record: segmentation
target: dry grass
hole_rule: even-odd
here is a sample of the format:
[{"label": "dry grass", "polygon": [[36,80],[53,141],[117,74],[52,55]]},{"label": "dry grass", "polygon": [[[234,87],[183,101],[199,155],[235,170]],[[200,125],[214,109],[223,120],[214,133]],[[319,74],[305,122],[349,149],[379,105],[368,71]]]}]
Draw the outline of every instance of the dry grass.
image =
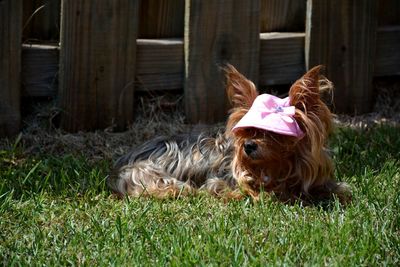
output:
[{"label": "dry grass", "polygon": [[[133,146],[143,141],[158,135],[168,135],[187,131],[193,128],[184,123],[184,117],[181,111],[181,102],[180,97],[171,101],[171,97],[165,96],[152,97],[143,97],[139,99],[138,104],[137,115],[133,125],[126,132],[113,132],[111,128],[90,132],[68,133],[55,127],[53,123],[59,112],[53,103],[49,103],[35,107],[33,114],[25,119],[24,123],[25,127],[17,140],[22,146],[27,154],[49,154],[57,156],[68,154],[77,154],[82,155],[94,161],[104,159],[113,159],[125,153]],[[9,140],[4,140],[0,143],[0,147],[5,148],[15,146],[14,142]]]},{"label": "dry grass", "polygon": [[[134,123],[126,132],[112,132],[111,128],[92,132],[68,133],[56,128],[53,122],[59,113],[53,102],[42,105],[37,105],[30,116],[25,118],[23,133],[15,140],[0,139],[0,149],[6,150],[16,145],[15,143],[22,144],[22,148],[27,155],[36,154],[48,154],[56,156],[61,156],[67,154],[80,154],[93,161],[104,159],[109,160],[114,160],[136,145],[155,136],[164,135],[171,135],[184,132],[194,132],[203,130],[206,126],[185,124],[182,96],[177,94],[174,95],[152,96],[142,96],[138,98],[136,116]],[[379,124],[400,125],[400,81],[391,79],[375,81],[377,99],[372,113],[356,116],[340,115],[336,117],[335,121],[340,126],[363,129]],[[218,125],[210,126],[214,130],[223,127],[223,123]]]}]

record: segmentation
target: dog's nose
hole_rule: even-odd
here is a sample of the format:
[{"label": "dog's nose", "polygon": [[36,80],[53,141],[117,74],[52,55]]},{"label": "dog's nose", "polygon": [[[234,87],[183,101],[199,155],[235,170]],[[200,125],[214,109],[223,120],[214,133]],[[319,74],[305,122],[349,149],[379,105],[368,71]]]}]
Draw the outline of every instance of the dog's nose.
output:
[{"label": "dog's nose", "polygon": [[255,151],[257,150],[257,144],[254,142],[250,140],[246,140],[244,144],[244,150],[247,155],[249,155]]}]

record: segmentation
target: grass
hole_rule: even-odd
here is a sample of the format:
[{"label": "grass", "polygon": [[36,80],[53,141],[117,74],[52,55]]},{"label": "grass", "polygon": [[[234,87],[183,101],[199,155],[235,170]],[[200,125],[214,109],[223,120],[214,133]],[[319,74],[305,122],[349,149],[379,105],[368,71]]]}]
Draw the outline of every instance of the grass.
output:
[{"label": "grass", "polygon": [[336,201],[328,208],[315,206],[285,205],[267,197],[256,203],[249,200],[226,203],[208,196],[202,195],[173,200],[137,199],[117,200],[110,196],[104,181],[110,167],[109,159],[94,162],[80,154],[68,154],[61,156],[33,154],[24,153],[24,146],[18,142],[9,149],[0,151],[0,263],[6,266],[19,265],[87,265],[164,266],[211,265],[234,266],[297,265],[368,266],[385,265],[397,267],[400,263],[400,147],[399,128],[388,126],[377,126],[362,130],[339,128],[331,141],[339,179],[349,182],[353,189],[353,203],[344,209]]}]

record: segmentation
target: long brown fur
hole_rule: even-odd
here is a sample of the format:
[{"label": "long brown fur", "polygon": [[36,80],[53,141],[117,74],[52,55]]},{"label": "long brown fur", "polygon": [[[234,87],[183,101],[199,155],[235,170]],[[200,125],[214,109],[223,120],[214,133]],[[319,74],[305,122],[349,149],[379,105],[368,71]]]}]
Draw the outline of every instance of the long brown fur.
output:
[{"label": "long brown fur", "polygon": [[[113,191],[120,196],[128,195],[135,196],[149,195],[161,198],[182,195],[193,194],[201,190],[219,197],[241,199],[245,194],[257,199],[261,191],[274,193],[282,201],[317,201],[329,199],[336,195],[342,203],[350,202],[351,194],[349,185],[335,181],[333,164],[326,147],[327,139],[332,130],[332,114],[320,98],[320,87],[330,87],[331,83],[320,74],[321,66],[314,67],[291,86],[289,93],[291,104],[296,107],[295,119],[304,133],[303,137],[292,137],[254,128],[239,129],[233,132],[232,129],[247,112],[258,95],[257,87],[229,64],[225,69],[227,81],[227,94],[232,107],[224,133],[213,136],[201,135],[197,137],[191,136],[178,136],[170,138],[160,137],[145,143],[117,161],[114,172],[109,176],[108,183]],[[244,150],[245,142],[253,143],[256,149],[250,153]]]}]

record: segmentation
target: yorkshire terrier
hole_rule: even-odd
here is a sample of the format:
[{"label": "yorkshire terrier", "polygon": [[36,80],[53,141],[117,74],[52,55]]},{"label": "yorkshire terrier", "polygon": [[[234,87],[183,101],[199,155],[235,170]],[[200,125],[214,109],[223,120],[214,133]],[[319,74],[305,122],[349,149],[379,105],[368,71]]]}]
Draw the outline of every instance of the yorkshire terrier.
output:
[{"label": "yorkshire terrier", "polygon": [[325,87],[331,87],[331,83],[320,74],[321,66],[314,67],[292,85],[289,92],[289,96],[283,99],[269,94],[259,94],[254,84],[237,71],[233,66],[229,65],[225,68],[227,83],[227,95],[232,107],[225,131],[214,136],[198,135],[181,135],[170,138],[158,137],[141,145],[131,152],[117,160],[114,171],[108,178],[108,183],[113,192],[119,196],[153,196],[158,198],[173,197],[195,193],[199,191],[206,191],[215,196],[231,199],[240,199],[248,195],[257,200],[262,192],[272,193],[280,200],[289,202],[298,201],[310,202],[328,200],[336,196],[342,204],[349,202],[351,197],[350,187],[345,183],[335,181],[333,163],[326,146],[328,136],[332,130],[332,115],[326,104],[320,99],[320,91]]}]

